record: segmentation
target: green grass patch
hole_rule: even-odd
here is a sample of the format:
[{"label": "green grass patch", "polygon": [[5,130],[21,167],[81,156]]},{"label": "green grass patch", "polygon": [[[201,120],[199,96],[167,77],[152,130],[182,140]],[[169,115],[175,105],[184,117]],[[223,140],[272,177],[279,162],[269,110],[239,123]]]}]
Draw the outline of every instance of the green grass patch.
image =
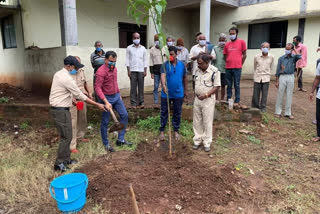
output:
[{"label": "green grass patch", "polygon": [[249,135],[248,137],[247,135],[247,138],[251,143],[259,145],[261,144],[261,140],[256,138],[257,137],[253,136]]},{"label": "green grass patch", "polygon": [[9,102],[9,98],[5,97],[0,97],[0,103],[8,103]]}]

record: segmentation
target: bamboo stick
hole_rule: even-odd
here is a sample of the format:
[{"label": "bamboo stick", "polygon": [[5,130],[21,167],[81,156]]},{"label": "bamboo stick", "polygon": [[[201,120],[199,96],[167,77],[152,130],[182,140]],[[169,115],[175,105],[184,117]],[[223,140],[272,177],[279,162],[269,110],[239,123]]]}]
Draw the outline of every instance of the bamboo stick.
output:
[{"label": "bamboo stick", "polygon": [[133,189],[132,184],[129,184],[129,188],[132,202],[133,210],[134,214],[140,214],[137,203],[135,194]]}]

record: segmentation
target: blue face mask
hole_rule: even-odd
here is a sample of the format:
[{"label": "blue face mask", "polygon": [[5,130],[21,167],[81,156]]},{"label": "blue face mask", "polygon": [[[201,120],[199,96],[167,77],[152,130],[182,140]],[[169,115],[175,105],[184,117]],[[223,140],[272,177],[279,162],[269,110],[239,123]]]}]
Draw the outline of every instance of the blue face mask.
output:
[{"label": "blue face mask", "polygon": [[72,70],[68,72],[72,75],[73,75],[77,74],[77,70],[75,69]]},{"label": "blue face mask", "polygon": [[97,47],[96,50],[98,52],[100,52],[102,49],[99,47]]},{"label": "blue face mask", "polygon": [[108,66],[110,70],[114,70],[116,63],[114,62],[108,62]]}]

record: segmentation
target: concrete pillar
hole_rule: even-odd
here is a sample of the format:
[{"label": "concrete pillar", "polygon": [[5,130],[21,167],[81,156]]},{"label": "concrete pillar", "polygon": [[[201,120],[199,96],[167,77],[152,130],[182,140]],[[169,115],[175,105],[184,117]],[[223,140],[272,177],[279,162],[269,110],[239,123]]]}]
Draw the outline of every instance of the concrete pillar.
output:
[{"label": "concrete pillar", "polygon": [[153,45],[154,45],[154,35],[157,34],[156,27],[154,24],[154,23],[151,17],[150,17],[148,21],[147,37],[147,46],[149,47]]},{"label": "concrete pillar", "polygon": [[205,35],[207,40],[209,41],[210,39],[210,28],[211,10],[211,0],[201,0],[200,5],[200,32],[201,32]]},{"label": "concrete pillar", "polygon": [[76,0],[59,0],[59,10],[60,16],[61,36],[62,46],[74,46],[78,45],[78,30],[77,25],[76,4]]}]

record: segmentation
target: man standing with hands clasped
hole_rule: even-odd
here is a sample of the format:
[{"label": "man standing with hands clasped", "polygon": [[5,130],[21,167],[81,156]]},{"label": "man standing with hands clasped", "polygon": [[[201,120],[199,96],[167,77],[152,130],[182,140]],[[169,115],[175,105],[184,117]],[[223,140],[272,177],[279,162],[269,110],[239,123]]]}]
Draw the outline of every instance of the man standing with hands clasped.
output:
[{"label": "man standing with hands clasped", "polygon": [[49,102],[51,107],[50,111],[55,122],[58,131],[60,135],[60,141],[56,160],[54,165],[54,169],[59,171],[64,172],[69,169],[68,165],[76,164],[78,162],[76,160],[72,160],[70,156],[70,145],[72,138],[72,125],[71,120],[70,107],[72,107],[72,97],[93,105],[94,105],[103,111],[108,107],[93,101],[83,94],[76,84],[71,75],[75,75],[77,72],[77,70],[84,67],[74,56],[69,56],[64,59],[64,65],[63,69],[55,73],[53,79],[50,93]]},{"label": "man standing with hands clasped", "polygon": [[195,98],[193,112],[193,125],[194,135],[195,135],[193,139],[194,143],[193,149],[197,150],[202,142],[204,145],[204,149],[207,153],[211,150],[210,147],[212,142],[213,124],[215,105],[216,99],[215,94],[221,85],[220,80],[220,73],[217,68],[211,65],[211,56],[205,53],[201,53],[198,57],[197,63],[198,65],[198,69],[195,76]]},{"label": "man standing with hands clasped", "polygon": [[133,109],[138,108],[144,108],[144,77],[146,77],[147,73],[147,66],[148,68],[147,61],[147,53],[145,47],[140,44],[140,34],[138,33],[134,33],[132,37],[133,41],[133,44],[128,46],[126,52],[126,64],[129,78],[131,83],[130,90],[130,94],[131,106]]}]

